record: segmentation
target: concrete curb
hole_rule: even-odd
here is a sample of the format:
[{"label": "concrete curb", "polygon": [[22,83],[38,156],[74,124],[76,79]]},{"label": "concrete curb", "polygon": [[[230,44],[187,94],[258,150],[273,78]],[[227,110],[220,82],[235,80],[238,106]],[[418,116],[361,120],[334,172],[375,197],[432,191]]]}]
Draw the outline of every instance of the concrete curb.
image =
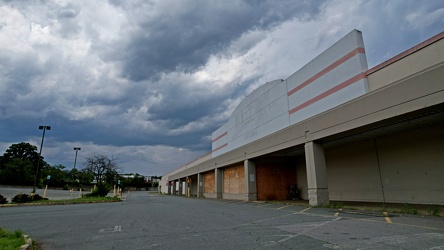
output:
[{"label": "concrete curb", "polygon": [[23,235],[24,240],[25,238],[25,242],[26,244],[21,246],[19,249],[20,250],[27,250],[32,248],[32,240],[29,235]]},{"label": "concrete curb", "polygon": [[62,205],[66,205],[85,204],[106,203],[120,202],[126,199],[123,199],[119,200],[97,201],[87,202],[89,201],[81,202],[55,202],[35,203],[20,203],[4,204],[0,204],[0,207],[8,207],[27,206],[35,206]]}]

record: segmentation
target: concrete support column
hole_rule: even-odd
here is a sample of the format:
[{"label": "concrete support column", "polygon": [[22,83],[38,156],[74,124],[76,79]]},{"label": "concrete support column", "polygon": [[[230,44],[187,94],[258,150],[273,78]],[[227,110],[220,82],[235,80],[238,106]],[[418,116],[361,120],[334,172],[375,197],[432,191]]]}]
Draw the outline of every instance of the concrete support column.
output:
[{"label": "concrete support column", "polygon": [[171,188],[172,184],[171,186],[171,181],[168,181],[166,184],[166,186],[168,190],[167,191],[168,195],[171,195]]},{"label": "concrete support column", "polygon": [[190,180],[190,178],[188,175],[186,178],[185,185],[186,189],[185,187],[185,196],[190,197],[191,197],[191,183],[187,180]]},{"label": "concrete support column", "polygon": [[219,168],[216,168],[215,171],[215,187],[216,199],[222,199],[223,197],[223,170]]},{"label": "concrete support column", "polygon": [[197,197],[203,197],[204,185],[203,175],[200,173],[198,173],[197,176]]},{"label": "concrete support column", "polygon": [[174,181],[176,180],[172,181],[172,193],[173,195],[177,195],[176,188],[176,181]]},{"label": "concrete support column", "polygon": [[329,204],[329,198],[327,181],[326,166],[323,145],[312,141],[305,144],[305,152],[307,175],[309,204],[312,206],[320,206]]},{"label": "concrete support column", "polygon": [[256,175],[256,166],[254,162],[250,160],[245,160],[244,163],[245,184],[245,193],[246,195],[245,200],[248,201],[255,201],[257,200],[257,196]]},{"label": "concrete support column", "polygon": [[184,180],[180,179],[179,180],[178,194],[179,196],[183,195],[183,181]]}]

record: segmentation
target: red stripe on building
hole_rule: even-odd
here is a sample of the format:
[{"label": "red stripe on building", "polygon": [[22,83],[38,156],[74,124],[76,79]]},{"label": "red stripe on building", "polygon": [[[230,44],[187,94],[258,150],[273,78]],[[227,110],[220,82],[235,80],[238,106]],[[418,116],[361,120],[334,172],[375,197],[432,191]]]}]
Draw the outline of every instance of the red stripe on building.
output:
[{"label": "red stripe on building", "polygon": [[289,111],[289,114],[292,114],[316,102],[340,90],[364,78],[366,78],[366,74],[365,72],[357,75],[338,85],[321,94],[294,108]]},{"label": "red stripe on building", "polygon": [[225,132],[213,140],[212,141],[213,143],[226,135],[227,135],[227,132]]},{"label": "red stripe on building", "polygon": [[212,153],[223,148],[227,146],[227,143],[224,144],[213,150],[212,149]]},{"label": "red stripe on building", "polygon": [[354,56],[360,53],[365,54],[364,48],[360,48],[360,47],[355,49],[346,55],[327,67],[301,84],[290,91],[286,94],[289,96],[295,93],[301,89],[319,78],[327,73],[340,65]]}]

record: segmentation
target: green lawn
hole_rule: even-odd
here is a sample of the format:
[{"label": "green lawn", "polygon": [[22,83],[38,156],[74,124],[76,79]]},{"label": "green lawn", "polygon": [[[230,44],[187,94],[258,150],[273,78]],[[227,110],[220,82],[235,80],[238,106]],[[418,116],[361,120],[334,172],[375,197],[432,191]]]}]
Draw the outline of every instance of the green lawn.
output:
[{"label": "green lawn", "polygon": [[79,204],[92,203],[111,202],[117,202],[121,201],[121,199],[117,197],[84,197],[80,198],[71,199],[63,200],[42,200],[30,202],[30,204],[48,204],[48,205],[52,204],[56,205],[57,204]]},{"label": "green lawn", "polygon": [[14,233],[10,232],[1,228],[0,229],[0,249],[5,250],[16,250],[20,248],[21,246],[25,244],[25,240],[24,240],[22,232],[20,230],[16,230]]}]

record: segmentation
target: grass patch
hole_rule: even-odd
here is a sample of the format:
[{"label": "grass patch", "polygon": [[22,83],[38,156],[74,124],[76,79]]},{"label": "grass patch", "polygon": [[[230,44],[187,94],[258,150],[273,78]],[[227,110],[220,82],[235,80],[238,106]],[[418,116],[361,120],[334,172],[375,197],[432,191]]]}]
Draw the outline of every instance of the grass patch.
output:
[{"label": "grass patch", "polygon": [[59,205],[66,204],[78,204],[93,203],[114,202],[120,202],[121,200],[120,198],[116,197],[84,197],[80,198],[62,200],[44,200],[34,201],[27,204],[39,204],[56,205],[61,204]]},{"label": "grass patch", "polygon": [[402,208],[399,210],[394,210],[393,212],[397,213],[410,214],[414,215],[418,215],[418,210],[414,208],[407,204],[404,204]]},{"label": "grass patch", "polygon": [[20,248],[21,246],[25,244],[25,240],[24,240],[22,232],[19,230],[13,231],[15,232],[10,232],[1,228],[0,229],[0,249],[9,250],[16,250]]},{"label": "grass patch", "polygon": [[428,215],[431,216],[437,217],[441,217],[440,211],[441,213],[441,208],[436,206],[429,206],[427,209]]},{"label": "grass patch", "polygon": [[77,204],[98,203],[119,202],[123,201],[122,200],[122,199],[118,197],[86,197],[84,196],[80,198],[67,199],[59,200],[37,200],[31,201],[24,203],[11,202],[11,203],[0,205],[1,206],[24,206],[45,205],[56,205],[73,204]]},{"label": "grass patch", "polygon": [[327,205],[321,207],[330,208],[332,208],[337,209],[345,207],[343,206],[345,205],[341,202],[338,202],[332,201]]}]

